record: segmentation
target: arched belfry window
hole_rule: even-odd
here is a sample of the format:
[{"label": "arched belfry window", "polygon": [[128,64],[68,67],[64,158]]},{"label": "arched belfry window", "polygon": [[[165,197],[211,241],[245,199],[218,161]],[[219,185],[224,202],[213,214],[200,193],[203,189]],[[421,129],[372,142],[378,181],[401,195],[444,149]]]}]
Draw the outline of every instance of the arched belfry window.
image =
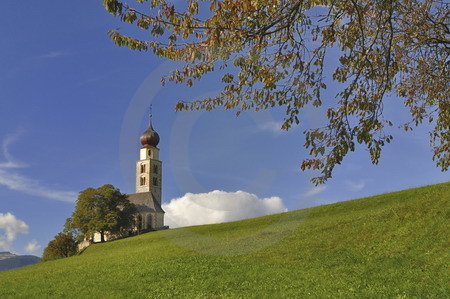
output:
[{"label": "arched belfry window", "polygon": [[158,172],[158,165],[153,165],[153,173],[157,174]]},{"label": "arched belfry window", "polygon": [[153,185],[157,186],[158,185],[158,181],[157,177],[153,177]]},{"label": "arched belfry window", "polygon": [[144,177],[140,177],[140,184],[141,186],[146,185],[146,178]]},{"label": "arched belfry window", "polygon": [[145,173],[146,171],[146,165],[145,164],[141,164],[140,167],[140,171],[141,173]]}]

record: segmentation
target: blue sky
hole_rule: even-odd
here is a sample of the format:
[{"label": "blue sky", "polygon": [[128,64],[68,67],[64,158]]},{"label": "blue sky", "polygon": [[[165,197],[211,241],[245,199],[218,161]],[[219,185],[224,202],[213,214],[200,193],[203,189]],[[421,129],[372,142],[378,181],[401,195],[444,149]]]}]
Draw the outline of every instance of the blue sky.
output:
[{"label": "blue sky", "polygon": [[[104,10],[100,1],[6,1],[2,3],[0,63],[0,214],[4,219],[0,224],[0,251],[7,249],[22,254],[29,252],[39,255],[50,240],[62,229],[65,219],[71,215],[77,193],[85,188],[113,184],[126,193],[134,193],[134,164],[138,156],[139,136],[148,124],[148,105],[153,104],[154,126],[161,138],[160,146],[163,165],[163,200],[167,203],[188,193],[206,193],[216,190],[231,192],[242,190],[262,198],[280,197],[287,209],[291,210],[424,185],[447,181],[450,175],[441,172],[433,163],[426,126],[408,134],[393,128],[394,141],[385,147],[378,166],[371,165],[369,155],[363,148],[351,154],[336,169],[333,177],[326,185],[315,188],[308,181],[315,173],[299,171],[299,165],[308,152],[301,146],[304,142],[303,129],[321,124],[320,111],[305,110],[303,126],[284,133],[278,129],[283,114],[278,110],[259,113],[244,113],[237,118],[229,111],[175,113],[174,104],[181,99],[187,100],[215,93],[221,89],[213,75],[191,88],[171,84],[161,87],[159,77],[177,65],[146,53],[140,53],[117,47],[108,39],[107,30],[124,26]],[[407,111],[395,97],[386,101],[386,116],[395,120],[407,118]],[[15,234],[7,234],[6,221],[14,223]]]}]

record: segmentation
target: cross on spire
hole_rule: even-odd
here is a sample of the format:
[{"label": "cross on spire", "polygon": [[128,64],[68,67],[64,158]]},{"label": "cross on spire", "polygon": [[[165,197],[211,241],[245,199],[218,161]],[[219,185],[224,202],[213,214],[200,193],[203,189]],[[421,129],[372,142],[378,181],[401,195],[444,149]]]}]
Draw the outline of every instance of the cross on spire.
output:
[{"label": "cross on spire", "polygon": [[149,121],[151,125],[152,119],[152,104],[150,104],[149,111]]}]

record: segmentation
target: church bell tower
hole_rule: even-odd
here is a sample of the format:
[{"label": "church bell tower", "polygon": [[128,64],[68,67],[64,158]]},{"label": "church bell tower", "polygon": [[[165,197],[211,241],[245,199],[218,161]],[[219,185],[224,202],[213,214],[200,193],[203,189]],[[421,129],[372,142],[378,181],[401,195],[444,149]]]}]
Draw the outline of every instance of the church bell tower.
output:
[{"label": "church bell tower", "polygon": [[150,192],[154,200],[158,202],[161,206],[162,171],[162,163],[159,159],[159,150],[157,146],[160,140],[158,133],[153,129],[151,115],[148,129],[140,136],[140,141],[142,145],[140,149],[140,159],[136,163],[136,193],[141,193]]}]

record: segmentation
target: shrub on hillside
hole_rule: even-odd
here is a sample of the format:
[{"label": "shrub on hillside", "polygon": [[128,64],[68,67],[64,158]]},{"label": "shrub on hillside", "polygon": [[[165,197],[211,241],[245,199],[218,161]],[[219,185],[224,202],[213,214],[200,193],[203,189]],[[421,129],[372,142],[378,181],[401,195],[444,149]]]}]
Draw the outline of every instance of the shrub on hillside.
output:
[{"label": "shrub on hillside", "polygon": [[65,233],[60,233],[55,236],[53,240],[49,242],[47,246],[44,250],[43,255],[40,261],[46,261],[58,259],[71,256],[77,254],[77,247],[78,243],[75,239],[72,233],[64,232]]}]

